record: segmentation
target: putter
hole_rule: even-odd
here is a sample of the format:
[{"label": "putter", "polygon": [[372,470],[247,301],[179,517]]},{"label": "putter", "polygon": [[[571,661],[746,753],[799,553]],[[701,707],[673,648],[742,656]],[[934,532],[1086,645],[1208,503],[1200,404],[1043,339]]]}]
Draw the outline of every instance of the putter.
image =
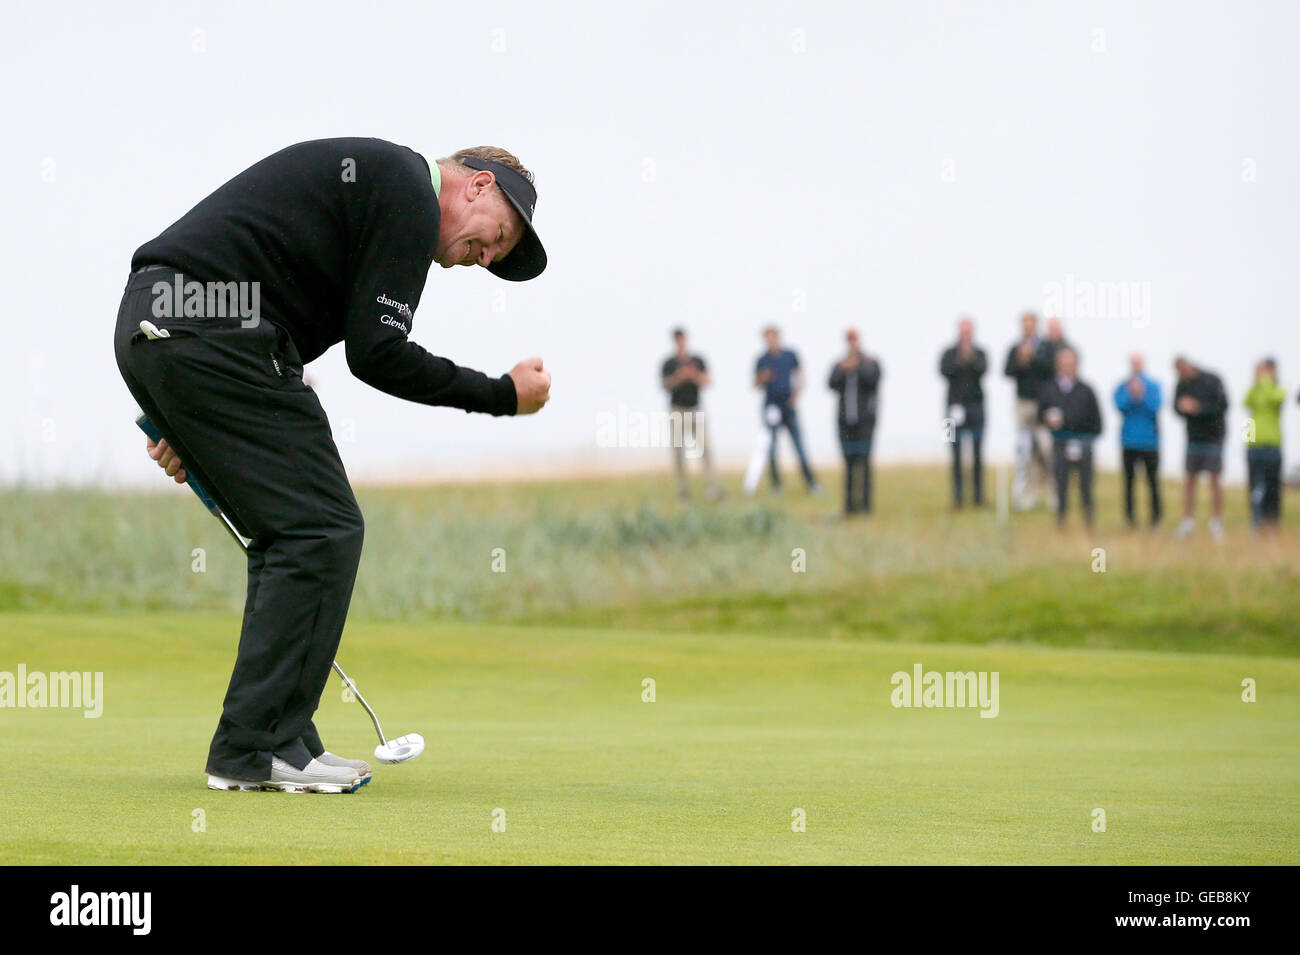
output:
[{"label": "putter", "polygon": [[[386,738],[377,715],[353,682],[336,662],[332,661],[332,667],[370,716],[380,742],[374,749],[374,759],[387,764],[396,764],[413,759],[423,752],[425,745],[424,737],[417,733],[406,734],[390,741]],[[209,511],[220,520],[233,539],[247,553],[249,542],[239,531],[231,520],[207,491],[191,474],[187,472],[186,483]],[[162,435],[147,415],[143,414],[136,418],[137,426],[156,444],[162,440]]]}]

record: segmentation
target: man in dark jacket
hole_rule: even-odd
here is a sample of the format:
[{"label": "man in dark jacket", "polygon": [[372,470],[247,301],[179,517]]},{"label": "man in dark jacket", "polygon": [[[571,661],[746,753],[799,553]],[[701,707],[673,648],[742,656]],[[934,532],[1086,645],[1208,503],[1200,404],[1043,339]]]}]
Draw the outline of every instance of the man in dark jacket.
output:
[{"label": "man in dark jacket", "polygon": [[877,418],[877,391],[882,372],[878,361],[861,350],[857,330],[849,329],[846,334],[847,353],[832,369],[828,387],[838,393],[837,423],[841,446],[845,461],[845,514],[870,513],[872,506],[872,487],[870,457],[874,430]]},{"label": "man in dark jacket", "polygon": [[705,425],[704,413],[700,408],[700,391],[711,384],[711,377],[704,359],[688,350],[686,332],[681,327],[673,330],[674,352],[661,366],[661,383],[669,395],[672,427],[674,464],[677,478],[679,499],[685,501],[691,498],[685,463],[686,457],[701,457],[703,462],[710,498],[716,501],[725,495],[715,476]]},{"label": "man in dark jacket", "polygon": [[1185,419],[1187,431],[1186,472],[1184,502],[1184,518],[1177,531],[1179,537],[1186,537],[1194,531],[1197,482],[1198,475],[1203,471],[1209,475],[1212,511],[1209,527],[1212,536],[1217,540],[1223,537],[1221,476],[1228,398],[1222,381],[1217,375],[1199,368],[1181,355],[1175,361],[1178,382],[1174,397],[1174,411]]},{"label": "man in dark jacket", "polygon": [[303,376],[304,365],[342,341],[351,373],[371,386],[409,401],[499,416],[535,414],[548,400],[550,377],[539,358],[525,359],[504,375],[488,375],[431,354],[408,338],[430,266],[480,266],[506,280],[530,280],[546,268],[545,252],[531,224],[537,196],[531,173],[503,148],[475,147],[438,160],[379,139],[323,139],[289,147],[244,170],[135,252],[117,321],[114,352],[127,387],[165,440],[149,444],[150,455],[178,482],[192,472],[249,542],[247,598],[235,664],[207,759],[208,787],[218,790],[352,792],[371,775],[368,763],[329,753],[312,721],[343,631],[362,548],[363,521],[321,404]]},{"label": "man in dark jacket", "polygon": [[1050,347],[1038,334],[1038,318],[1033,312],[1027,312],[1022,317],[1022,337],[1008,352],[1003,373],[1014,380],[1016,390],[1015,409],[1016,435],[1015,474],[1012,497],[1018,510],[1028,510],[1036,506],[1040,489],[1045,482],[1048,469],[1049,443],[1038,416],[1041,391],[1044,383],[1051,377],[1053,370]]},{"label": "man in dark jacket", "polygon": [[963,487],[962,444],[963,437],[970,437],[973,458],[972,467],[973,502],[976,507],[982,506],[982,436],[985,418],[984,399],[981,380],[987,370],[986,353],[973,345],[973,322],[965,317],[958,325],[959,338],[957,344],[942,352],[939,373],[947,379],[947,417],[948,435],[952,445],[952,468],[954,507],[961,508],[964,503]]},{"label": "man in dark jacket", "polygon": [[1069,473],[1077,470],[1085,522],[1091,527],[1093,520],[1093,458],[1092,443],[1102,430],[1099,405],[1094,390],[1077,378],[1077,355],[1071,347],[1063,346],[1056,350],[1056,376],[1045,384],[1040,399],[1039,419],[1052,431],[1052,461],[1057,493],[1057,526],[1064,524],[1067,505]]},{"label": "man in dark jacket", "polygon": [[1065,348],[1069,348],[1075,351],[1077,361],[1079,353],[1077,347],[1066,339],[1063,328],[1063,323],[1059,317],[1048,317],[1046,324],[1046,336],[1042,342],[1047,369],[1055,370],[1055,357],[1058,351]]}]

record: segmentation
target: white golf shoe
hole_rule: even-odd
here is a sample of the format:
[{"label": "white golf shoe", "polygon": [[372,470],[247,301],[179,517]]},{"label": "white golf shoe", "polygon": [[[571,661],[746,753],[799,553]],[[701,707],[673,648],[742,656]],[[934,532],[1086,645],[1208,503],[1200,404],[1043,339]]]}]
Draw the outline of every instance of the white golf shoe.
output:
[{"label": "white golf shoe", "polygon": [[355,792],[363,782],[355,768],[327,765],[313,758],[304,769],[299,770],[278,757],[273,757],[270,779],[262,781],[253,781],[209,775],[207,785],[209,789],[229,791],[269,791],[334,794]]},{"label": "white golf shoe", "polygon": [[372,779],[372,771],[370,765],[364,761],[344,758],[327,751],[316,757],[316,761],[329,767],[349,768],[355,771],[360,778],[361,786],[366,784]]}]

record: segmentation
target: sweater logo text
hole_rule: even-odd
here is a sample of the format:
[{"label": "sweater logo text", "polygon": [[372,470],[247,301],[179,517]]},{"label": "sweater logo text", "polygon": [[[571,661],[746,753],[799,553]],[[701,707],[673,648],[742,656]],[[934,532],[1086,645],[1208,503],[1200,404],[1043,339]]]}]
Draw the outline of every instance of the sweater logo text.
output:
[{"label": "sweater logo text", "polygon": [[382,292],[376,297],[376,302],[381,305],[395,309],[399,314],[405,318],[409,318],[411,313],[408,305],[404,303],[399,302],[387,297],[386,293]]}]

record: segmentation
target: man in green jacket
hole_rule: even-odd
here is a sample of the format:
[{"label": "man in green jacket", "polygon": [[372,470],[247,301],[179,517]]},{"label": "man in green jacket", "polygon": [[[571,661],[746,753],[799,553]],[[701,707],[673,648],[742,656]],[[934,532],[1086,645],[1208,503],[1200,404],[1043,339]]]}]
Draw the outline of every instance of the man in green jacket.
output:
[{"label": "man in green jacket", "polygon": [[1254,383],[1244,398],[1244,405],[1250,412],[1252,426],[1248,434],[1247,456],[1249,497],[1253,524],[1256,529],[1274,528],[1279,524],[1281,503],[1280,484],[1282,461],[1280,413],[1287,394],[1277,381],[1277,369],[1275,359],[1265,358],[1256,365]]}]

